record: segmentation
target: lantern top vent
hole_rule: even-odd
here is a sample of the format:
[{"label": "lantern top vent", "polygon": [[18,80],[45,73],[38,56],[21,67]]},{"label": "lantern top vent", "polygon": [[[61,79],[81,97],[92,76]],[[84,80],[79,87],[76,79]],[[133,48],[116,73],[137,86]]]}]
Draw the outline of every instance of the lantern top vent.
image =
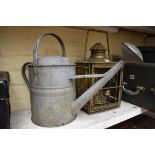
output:
[{"label": "lantern top vent", "polygon": [[107,51],[103,44],[101,43],[97,43],[91,47],[90,50],[91,51]]},{"label": "lantern top vent", "polygon": [[107,51],[105,47],[102,43],[97,43],[90,48],[91,54],[89,60],[88,58],[88,62],[109,62],[108,58],[107,60],[106,58],[105,51]]}]

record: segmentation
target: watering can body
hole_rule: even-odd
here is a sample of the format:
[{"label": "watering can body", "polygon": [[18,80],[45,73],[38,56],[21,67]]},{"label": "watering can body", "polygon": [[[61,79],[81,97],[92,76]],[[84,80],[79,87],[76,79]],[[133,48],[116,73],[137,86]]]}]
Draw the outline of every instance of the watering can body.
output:
[{"label": "watering can body", "polygon": [[[72,121],[76,118],[76,114],[72,112],[72,107],[74,99],[75,101],[76,95],[75,84],[75,80],[69,80],[69,77],[73,77],[75,74],[75,64],[65,57],[65,53],[64,46],[59,37],[54,34],[44,34],[36,41],[33,56],[33,63],[25,63],[22,68],[23,74],[24,79],[25,79],[30,91],[31,109],[32,116],[31,118],[33,123],[40,126],[50,127],[53,126],[59,126],[64,125]],[[51,35],[57,38],[62,48],[62,56],[53,56],[41,57],[39,58],[37,54],[40,41],[42,40],[45,35]],[[25,72],[27,65],[28,67],[29,78],[26,78],[26,76]]]},{"label": "watering can body", "polygon": [[[69,80],[69,77],[75,75],[75,66],[74,64],[66,65],[62,64],[64,65],[54,64],[56,65],[44,66],[37,66],[37,68],[36,68],[32,65],[29,65],[29,78],[31,105],[32,116],[32,120],[35,124],[43,126],[60,126],[68,123],[75,119],[76,115],[72,113],[72,104],[75,99],[76,95],[75,88],[75,84],[73,80]],[[52,57],[49,59],[57,59],[57,61],[61,59],[66,59],[62,57]],[[37,73],[33,70],[37,69]]]}]

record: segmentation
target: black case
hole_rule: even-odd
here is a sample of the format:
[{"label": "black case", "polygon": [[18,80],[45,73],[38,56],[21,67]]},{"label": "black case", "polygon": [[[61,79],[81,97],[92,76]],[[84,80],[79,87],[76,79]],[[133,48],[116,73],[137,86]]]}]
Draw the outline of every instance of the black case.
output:
[{"label": "black case", "polygon": [[141,52],[143,56],[143,61],[147,63],[155,63],[155,46],[138,46],[138,47]]},{"label": "black case", "polygon": [[10,127],[10,105],[9,100],[0,100],[0,129],[9,129]]},{"label": "black case", "polygon": [[8,86],[8,82],[4,80],[0,80],[0,98],[9,98],[9,94],[8,90],[9,90]]},{"label": "black case", "polygon": [[9,81],[10,81],[9,77],[9,73],[7,72],[0,72],[0,129],[6,129],[10,128],[10,114],[11,110],[10,109],[9,94]]},{"label": "black case", "polygon": [[1,70],[0,75],[0,98],[9,98],[9,81],[10,81],[9,77],[9,73],[7,72],[2,72]]},{"label": "black case", "polygon": [[143,107],[151,111],[155,112],[155,63],[144,63],[140,64],[126,64],[124,68],[124,80],[125,86],[124,84],[125,89],[135,92],[137,88],[137,86],[142,87],[146,88],[145,89],[140,91],[137,95],[129,95],[123,92],[122,97],[122,99],[135,105],[137,105],[141,107]]}]

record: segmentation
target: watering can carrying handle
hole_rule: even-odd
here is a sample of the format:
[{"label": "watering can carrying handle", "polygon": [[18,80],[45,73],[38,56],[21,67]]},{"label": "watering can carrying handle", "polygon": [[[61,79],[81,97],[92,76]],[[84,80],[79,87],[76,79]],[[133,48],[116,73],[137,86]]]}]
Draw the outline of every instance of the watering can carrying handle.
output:
[{"label": "watering can carrying handle", "polygon": [[61,47],[62,52],[62,56],[65,57],[66,55],[65,47],[63,42],[60,38],[60,37],[55,34],[51,33],[45,33],[40,36],[39,37],[36,41],[34,46],[33,53],[33,64],[36,65],[38,64],[38,51],[39,45],[41,41],[44,37],[50,35],[48,36],[52,36],[55,37],[58,41]]},{"label": "watering can carrying handle", "polygon": [[29,86],[29,81],[26,75],[26,67],[31,64],[33,63],[30,62],[25,62],[27,63],[23,64],[22,69],[22,75],[25,81],[27,86],[29,87],[27,88],[31,88]]}]

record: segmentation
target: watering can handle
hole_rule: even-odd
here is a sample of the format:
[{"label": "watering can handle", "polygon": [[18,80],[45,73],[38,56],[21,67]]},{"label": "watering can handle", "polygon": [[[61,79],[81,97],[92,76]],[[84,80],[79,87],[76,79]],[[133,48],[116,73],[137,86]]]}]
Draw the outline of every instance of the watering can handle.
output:
[{"label": "watering can handle", "polygon": [[65,57],[66,55],[64,44],[62,40],[61,41],[60,37],[55,34],[51,33],[45,33],[40,36],[39,37],[36,41],[34,46],[33,53],[33,61],[34,65],[37,65],[38,64],[37,60],[38,62],[38,51],[39,45],[41,41],[44,37],[50,35],[48,36],[52,36],[55,37],[58,41],[61,47],[62,52],[62,56]]},{"label": "watering can handle", "polygon": [[22,69],[22,75],[25,81],[27,86],[29,87],[27,88],[31,88],[29,86],[29,81],[26,75],[26,67],[31,64],[33,63],[30,62],[25,62],[27,63],[23,64]]}]

